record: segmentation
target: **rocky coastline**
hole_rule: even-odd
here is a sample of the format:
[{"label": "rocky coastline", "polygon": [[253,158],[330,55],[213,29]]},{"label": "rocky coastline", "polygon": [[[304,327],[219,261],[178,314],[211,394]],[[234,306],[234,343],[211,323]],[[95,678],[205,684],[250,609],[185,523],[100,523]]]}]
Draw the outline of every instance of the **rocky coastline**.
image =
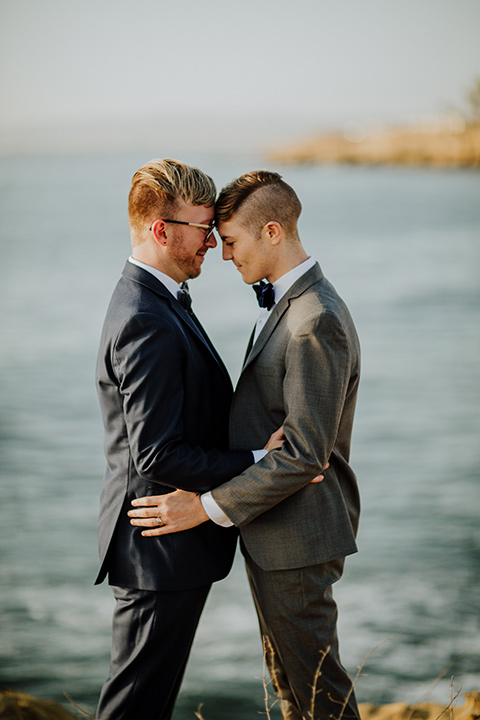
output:
[{"label": "rocky coastline", "polygon": [[350,127],[342,132],[325,133],[281,147],[272,149],[268,155],[270,161],[282,164],[339,164],[362,165],[422,166],[442,168],[469,168],[480,169],[480,124],[450,123],[436,123],[393,128],[372,128]]}]

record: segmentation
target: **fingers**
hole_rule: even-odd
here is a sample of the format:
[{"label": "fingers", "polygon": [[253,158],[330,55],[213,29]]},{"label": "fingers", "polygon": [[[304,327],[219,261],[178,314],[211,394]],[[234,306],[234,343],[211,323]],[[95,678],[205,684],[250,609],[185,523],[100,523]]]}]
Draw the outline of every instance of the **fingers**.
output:
[{"label": "fingers", "polygon": [[[208,516],[203,507],[199,495],[195,493],[178,490],[164,495],[137,499],[131,502],[136,508],[128,511],[130,522],[133,526],[143,528],[142,535],[146,537],[153,537],[187,530],[209,520]],[[148,501],[147,505],[139,506],[146,501]]]},{"label": "fingers", "polygon": [[152,505],[158,506],[163,498],[165,497],[164,495],[152,496],[147,496],[140,498],[133,499],[131,503],[134,506],[154,506]]},{"label": "fingers", "polygon": [[142,531],[141,534],[144,537],[156,537],[164,534],[168,534],[162,529],[164,528],[157,527],[157,528],[149,530]]},{"label": "fingers", "polygon": [[[134,525],[144,527],[149,527],[160,526],[161,524],[159,521],[161,518],[157,512],[156,514],[147,516],[143,515],[136,515],[132,514],[136,511],[129,511],[128,514],[129,515],[131,524]],[[166,524],[162,518],[161,523]]]},{"label": "fingers", "polygon": [[131,504],[138,507],[132,510],[129,510],[127,514],[132,525],[141,527],[159,529],[162,524],[165,525],[164,516],[166,512],[164,505],[165,496],[148,496],[133,500]]},{"label": "fingers", "polygon": [[282,426],[272,433],[267,443],[264,447],[268,452],[274,449],[278,449],[282,447],[285,437],[283,430],[283,426]]},{"label": "fingers", "polygon": [[130,524],[146,528],[142,530],[141,535],[145,537],[154,537],[172,533],[177,531],[173,526],[167,527],[167,525],[159,526],[158,523],[154,523],[153,526],[147,526],[138,521],[132,520]]},{"label": "fingers", "polygon": [[146,537],[153,537],[177,531],[171,523],[167,530],[167,524],[161,515],[159,506],[155,506],[151,508],[143,508],[136,510],[132,510],[127,513],[130,518],[130,524],[137,527],[146,528],[141,534]]},{"label": "fingers", "polygon": [[[173,525],[169,525],[168,529],[166,525],[160,526],[157,525],[156,527],[147,529],[142,531],[141,534],[144,537],[157,537],[163,535],[174,533],[179,531],[179,528],[177,528]],[[133,525],[137,523],[132,522]]]},{"label": "fingers", "polygon": [[129,510],[127,514],[131,518],[152,518],[156,517],[161,516],[161,510],[159,506],[155,506],[151,508],[141,508],[134,510]]},{"label": "fingers", "polygon": [[[325,476],[322,474],[320,474],[312,479],[310,482],[313,484],[315,484],[323,481]],[[330,464],[328,461],[324,469],[324,472],[329,466],[330,468]]]},{"label": "fingers", "polygon": [[172,494],[164,495],[148,496],[132,500],[131,505],[137,509],[129,510],[127,514],[131,518],[141,519],[141,522],[135,522],[131,521],[131,524],[139,525],[145,527],[152,525],[159,525],[157,518],[160,518],[167,513],[167,500]]},{"label": "fingers", "polygon": [[[131,513],[137,513],[142,511],[129,511],[128,514],[131,517],[130,524],[137,527],[146,528],[140,533],[145,537],[154,537],[179,532],[189,528],[190,526],[182,520],[178,521],[170,521],[166,522],[164,517],[158,514],[158,507],[154,516],[154,517],[149,516],[147,517],[133,517]],[[145,512],[154,512],[154,509]],[[163,524],[159,523],[160,519]]]}]

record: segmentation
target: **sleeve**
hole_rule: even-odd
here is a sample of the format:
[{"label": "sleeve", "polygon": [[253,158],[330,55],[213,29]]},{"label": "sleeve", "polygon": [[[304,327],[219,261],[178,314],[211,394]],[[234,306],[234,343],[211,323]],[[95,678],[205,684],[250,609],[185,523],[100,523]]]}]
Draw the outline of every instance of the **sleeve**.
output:
[{"label": "sleeve", "polygon": [[253,460],[252,453],[247,451],[221,451],[217,449],[206,450],[198,446],[193,446],[185,442],[183,423],[185,392],[182,370],[185,352],[185,339],[168,320],[145,314],[131,317],[123,326],[117,338],[113,352],[113,365],[122,399],[127,438],[137,472],[146,480],[175,488],[198,492],[205,492],[244,470]]},{"label": "sleeve", "polygon": [[348,341],[340,321],[335,314],[325,312],[303,326],[293,334],[288,344],[285,359],[286,370],[283,382],[283,397],[285,414],[284,431],[286,438],[282,448],[269,452],[267,456],[238,476],[212,491],[212,497],[228,517],[240,528],[308,484],[327,464],[334,448],[350,380],[351,354]]},{"label": "sleeve", "polygon": [[216,524],[225,527],[231,527],[233,523],[225,514],[213,499],[210,491],[201,495],[200,497],[204,510],[212,521]]},{"label": "sleeve", "polygon": [[[229,527],[233,525],[233,523],[220,508],[213,498],[211,492],[208,492],[201,495],[200,498],[205,511],[211,520],[217,524],[224,527]],[[264,457],[267,453],[265,449],[261,450],[252,451],[255,463]]]}]

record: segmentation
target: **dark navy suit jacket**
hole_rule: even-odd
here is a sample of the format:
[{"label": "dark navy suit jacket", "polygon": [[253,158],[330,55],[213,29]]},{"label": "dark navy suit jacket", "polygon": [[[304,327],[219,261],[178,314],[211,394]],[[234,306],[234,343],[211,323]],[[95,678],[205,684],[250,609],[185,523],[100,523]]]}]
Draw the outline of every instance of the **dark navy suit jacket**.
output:
[{"label": "dark navy suit jacket", "polygon": [[105,430],[105,450],[107,465],[102,493],[98,531],[101,566],[96,582],[103,582],[108,572],[110,584],[147,590],[182,590],[207,584],[225,577],[232,564],[237,537],[236,529],[219,527],[210,521],[190,530],[154,538],[141,537],[141,528],[132,526],[127,515],[132,499],[148,495],[168,493],[177,488],[204,493],[240,473],[254,461],[251,451],[228,451],[228,419],[232,395],[231,382],[225,367],[196,318],[188,314],[172,294],[149,272],[128,262],[113,295],[106,315],[97,362],[96,381]]}]

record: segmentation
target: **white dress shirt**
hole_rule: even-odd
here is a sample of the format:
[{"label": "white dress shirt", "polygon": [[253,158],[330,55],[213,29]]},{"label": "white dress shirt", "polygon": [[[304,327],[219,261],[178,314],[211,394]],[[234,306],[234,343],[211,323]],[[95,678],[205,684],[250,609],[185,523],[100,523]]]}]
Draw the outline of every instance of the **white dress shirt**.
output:
[{"label": "white dress shirt", "polygon": [[[296,281],[312,267],[315,265],[315,258],[309,257],[299,265],[295,267],[277,280],[273,285],[274,290],[275,304],[279,301]],[[210,491],[200,496],[203,507],[209,518],[219,525],[226,527],[232,526],[233,524],[228,517],[220,508],[213,498]],[[262,329],[269,317],[270,311],[265,308],[261,308],[260,313],[256,322],[254,338],[255,343]],[[255,463],[267,454],[266,450],[253,451]]]}]

